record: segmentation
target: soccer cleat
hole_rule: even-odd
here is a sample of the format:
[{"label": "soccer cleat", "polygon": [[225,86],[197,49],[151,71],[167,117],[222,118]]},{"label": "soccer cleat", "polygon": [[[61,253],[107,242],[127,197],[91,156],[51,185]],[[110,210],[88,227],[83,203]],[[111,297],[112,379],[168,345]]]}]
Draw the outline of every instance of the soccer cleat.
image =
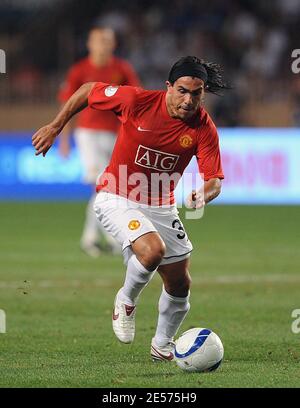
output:
[{"label": "soccer cleat", "polygon": [[153,361],[171,361],[174,359],[175,347],[175,343],[172,341],[168,342],[166,346],[160,347],[156,345],[155,340],[153,337],[151,344],[151,356]]},{"label": "soccer cleat", "polygon": [[124,303],[118,300],[118,293],[115,299],[113,312],[112,315],[112,324],[114,332],[117,338],[123,343],[132,343],[134,339],[135,331],[135,320],[136,306],[131,306]]}]

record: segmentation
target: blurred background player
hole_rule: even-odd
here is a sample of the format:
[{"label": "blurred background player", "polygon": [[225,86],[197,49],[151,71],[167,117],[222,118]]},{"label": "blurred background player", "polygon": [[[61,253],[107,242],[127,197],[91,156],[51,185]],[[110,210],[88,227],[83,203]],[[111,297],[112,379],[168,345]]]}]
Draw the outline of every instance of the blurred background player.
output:
[{"label": "blurred background player", "polygon": [[[113,30],[105,26],[91,28],[89,32],[87,42],[88,56],[78,61],[70,68],[65,81],[62,85],[58,94],[59,101],[63,103],[84,83],[97,81],[119,85],[139,86],[140,82],[133,68],[128,62],[113,55],[116,45],[116,37]],[[94,187],[98,174],[102,172],[108,163],[115,143],[119,122],[113,112],[104,112],[93,110],[88,107],[79,113],[74,130],[74,136],[79,152],[84,171],[84,181]],[[101,254],[101,249],[115,253],[122,253],[119,245],[103,228],[96,218],[93,208],[95,197],[95,192],[91,197],[87,206],[84,226],[80,242],[81,249],[91,256],[96,257]],[[68,157],[70,150],[70,137],[74,127],[72,123],[66,126],[60,140],[59,150],[62,157]]]}]

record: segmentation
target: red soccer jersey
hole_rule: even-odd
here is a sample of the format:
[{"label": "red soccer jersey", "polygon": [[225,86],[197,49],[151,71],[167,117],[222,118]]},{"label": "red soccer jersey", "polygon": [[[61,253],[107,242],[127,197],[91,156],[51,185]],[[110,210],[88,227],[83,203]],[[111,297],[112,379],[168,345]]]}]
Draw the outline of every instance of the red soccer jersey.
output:
[{"label": "red soccer jersey", "polygon": [[[136,74],[130,64],[124,60],[114,57],[104,66],[100,67],[94,66],[88,57],[87,57],[74,64],[70,69],[67,75],[66,80],[62,85],[58,94],[59,101],[63,103],[67,101],[74,92],[83,84],[87,82],[96,82],[100,81],[117,85],[123,85],[140,86],[139,80]],[[106,130],[116,132],[119,127],[119,122],[113,112],[96,111],[90,108],[87,108],[79,113],[77,120],[77,126],[91,129]]]},{"label": "red soccer jersey", "polygon": [[88,100],[90,107],[97,110],[113,110],[121,122],[121,126],[111,159],[110,163],[97,182],[97,191],[103,190],[126,197],[134,201],[150,205],[166,205],[174,203],[174,189],[181,176],[192,157],[196,155],[200,172],[206,181],[212,178],[224,178],[221,165],[218,134],[215,125],[204,108],[188,122],[173,118],[168,113],[166,105],[166,91],[150,91],[128,86],[113,87],[103,83],[97,83],[91,91]]}]

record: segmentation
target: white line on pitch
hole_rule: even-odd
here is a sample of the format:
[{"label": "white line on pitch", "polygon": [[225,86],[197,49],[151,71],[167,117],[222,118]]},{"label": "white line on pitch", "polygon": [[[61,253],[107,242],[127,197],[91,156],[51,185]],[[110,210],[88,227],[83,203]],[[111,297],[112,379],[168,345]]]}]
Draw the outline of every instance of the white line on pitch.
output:
[{"label": "white line on pitch", "polygon": [[[61,280],[43,280],[19,281],[0,281],[0,289],[21,289],[25,290],[33,287],[42,288],[65,288],[94,287],[113,287],[115,283],[119,283],[119,279],[113,278],[115,279],[96,279],[88,281],[76,280],[72,279],[68,280],[67,279]],[[294,275],[254,275],[250,276],[244,275],[226,275],[224,276],[207,277],[207,276],[202,277],[198,276],[193,278],[193,284],[233,284],[256,283],[300,283],[300,276]]]}]

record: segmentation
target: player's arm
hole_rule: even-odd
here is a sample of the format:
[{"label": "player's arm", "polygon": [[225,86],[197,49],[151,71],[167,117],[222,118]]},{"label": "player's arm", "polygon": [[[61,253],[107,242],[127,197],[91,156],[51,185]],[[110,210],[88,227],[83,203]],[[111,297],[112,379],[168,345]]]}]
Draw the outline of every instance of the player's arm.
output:
[{"label": "player's arm", "polygon": [[59,152],[62,157],[67,158],[69,155],[71,147],[70,138],[71,140],[71,135],[74,129],[74,118],[71,118],[71,119],[64,127],[61,133],[59,141]]},{"label": "player's arm", "polygon": [[90,82],[84,84],[70,97],[53,121],[47,125],[41,128],[33,135],[32,140],[32,144],[35,148],[36,152],[35,155],[43,154],[44,157],[53,144],[56,138],[60,133],[64,127],[74,115],[82,110],[88,106],[88,97],[91,91],[95,84],[95,82]]},{"label": "player's arm", "polygon": [[187,200],[187,206],[190,208],[201,208],[206,204],[213,200],[214,199],[220,194],[221,190],[222,183],[221,179],[216,177],[205,181],[203,187],[197,191],[192,191],[188,197]]},{"label": "player's arm", "polygon": [[215,199],[221,192],[222,182],[223,181],[219,178],[213,178],[209,180],[204,182],[204,199],[205,203],[208,203]]},{"label": "player's arm", "polygon": [[219,145],[219,137],[215,126],[211,119],[207,117],[206,126],[207,130],[199,140],[196,156],[199,170],[204,179],[204,185],[198,191],[194,191],[187,197],[187,206],[191,208],[201,208],[214,199],[220,194],[222,182],[221,181],[224,177],[222,169]]}]

